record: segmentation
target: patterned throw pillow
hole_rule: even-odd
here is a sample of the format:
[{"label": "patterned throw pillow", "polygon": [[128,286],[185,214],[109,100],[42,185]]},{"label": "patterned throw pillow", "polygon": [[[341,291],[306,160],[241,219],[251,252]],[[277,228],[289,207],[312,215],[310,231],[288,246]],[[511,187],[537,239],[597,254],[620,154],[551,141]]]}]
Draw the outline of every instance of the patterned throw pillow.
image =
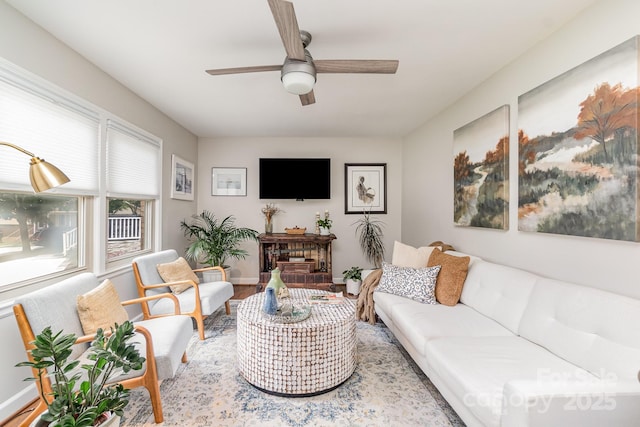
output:
[{"label": "patterned throw pillow", "polygon": [[440,270],[440,266],[426,267],[422,268],[404,267],[396,266],[385,262],[382,266],[382,275],[376,291],[384,292],[412,299],[427,304],[437,304],[434,294],[437,276]]}]

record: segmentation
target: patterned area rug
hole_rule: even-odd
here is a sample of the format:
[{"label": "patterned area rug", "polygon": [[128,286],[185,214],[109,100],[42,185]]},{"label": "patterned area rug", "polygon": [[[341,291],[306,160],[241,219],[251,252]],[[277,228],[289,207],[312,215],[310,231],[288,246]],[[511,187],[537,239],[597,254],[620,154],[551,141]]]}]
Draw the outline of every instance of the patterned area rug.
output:
[{"label": "patterned area rug", "polygon": [[[382,322],[375,325],[358,322],[358,364],[355,372],[346,382],[333,391],[313,397],[295,398],[278,397],[261,392],[246,382],[238,373],[236,367],[236,301],[233,301],[231,317],[220,310],[206,320],[206,340],[199,341],[195,332],[188,348],[188,363],[181,366],[173,379],[163,381],[160,387],[165,421],[161,426],[397,426],[464,426],[463,423],[400,345]],[[148,394],[144,388],[133,389],[121,426],[155,426]]]}]

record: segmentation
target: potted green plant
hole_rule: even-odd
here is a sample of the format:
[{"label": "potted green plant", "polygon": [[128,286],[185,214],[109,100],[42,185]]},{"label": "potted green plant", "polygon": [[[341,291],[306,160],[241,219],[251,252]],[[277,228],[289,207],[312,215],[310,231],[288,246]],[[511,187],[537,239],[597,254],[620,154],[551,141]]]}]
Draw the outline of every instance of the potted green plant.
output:
[{"label": "potted green plant", "polygon": [[329,218],[325,218],[323,219],[318,219],[317,218],[316,223],[319,227],[320,231],[320,235],[329,235],[330,233],[330,229],[332,224],[332,220]]},{"label": "potted green plant", "polygon": [[[89,349],[88,359],[82,365],[79,359],[68,361],[77,338],[74,334],[63,335],[63,331],[53,334],[50,327],[45,328],[35,339],[34,344],[35,348],[30,351],[31,360],[15,365],[29,367],[37,371],[37,378],[26,378],[38,382],[41,398],[48,402],[48,408],[32,425],[41,426],[68,426],[85,427],[98,425],[102,427],[118,425],[124,409],[128,403],[129,391],[120,384],[108,384],[113,378],[123,373],[142,368],[145,358],[140,356],[138,349],[129,341],[134,335],[134,327],[130,320],[111,328],[111,333],[105,334],[102,329],[98,329]],[[42,381],[45,376],[50,378],[52,392],[50,396],[45,392]]]},{"label": "potted green plant", "polygon": [[[244,259],[249,253],[238,246],[245,240],[257,240],[258,231],[248,228],[235,226],[235,218],[231,215],[219,221],[212,212],[204,210],[201,214],[192,216],[192,223],[190,224],[183,220],[180,224],[185,236],[189,239],[190,243],[186,250],[185,258],[209,266],[220,266],[228,270],[230,267],[224,264],[228,258],[239,259]],[[221,280],[221,276],[217,278],[213,277],[206,278],[205,281],[212,281]],[[220,273],[214,271],[204,273]]]},{"label": "potted green plant", "polygon": [[356,233],[359,239],[359,243],[365,257],[368,261],[374,264],[375,268],[380,268],[385,255],[385,248],[383,238],[383,228],[384,224],[382,221],[372,218],[370,211],[363,210],[363,216],[353,224],[356,225]]},{"label": "potted green plant", "polygon": [[360,287],[362,279],[362,268],[357,266],[353,266],[343,272],[343,279],[346,285],[346,291],[348,294],[357,295],[359,294]]}]

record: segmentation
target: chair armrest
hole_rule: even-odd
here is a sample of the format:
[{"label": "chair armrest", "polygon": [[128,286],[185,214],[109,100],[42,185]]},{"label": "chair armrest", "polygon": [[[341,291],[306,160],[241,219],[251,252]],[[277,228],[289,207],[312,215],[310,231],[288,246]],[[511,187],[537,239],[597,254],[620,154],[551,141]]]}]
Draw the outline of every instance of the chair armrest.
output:
[{"label": "chair armrest", "polygon": [[[149,296],[141,297],[120,302],[124,306],[135,304],[140,304],[147,301],[165,298],[170,298],[174,303],[174,314],[167,314],[170,315],[177,315],[181,314],[180,306],[179,303],[178,298],[174,295],[170,293],[163,293]],[[157,315],[151,317],[162,317],[168,315]]]},{"label": "chair armrest", "polygon": [[168,283],[150,284],[142,284],[138,286],[141,286],[142,288],[149,289],[160,288],[169,286],[170,284],[174,284],[174,282],[166,282]]},{"label": "chair armrest", "polygon": [[214,270],[218,270],[221,271],[222,275],[222,281],[227,281],[226,275],[226,271],[220,266],[209,266],[211,267],[206,267],[195,269],[192,271],[196,273],[199,272]]},{"label": "chair armrest", "polygon": [[560,425],[576,425],[594,427],[605,425],[634,425],[640,417],[640,385],[639,381],[610,379],[594,380],[586,379],[579,381],[557,381],[513,380],[506,383],[503,390],[502,415],[501,427],[525,427]]}]

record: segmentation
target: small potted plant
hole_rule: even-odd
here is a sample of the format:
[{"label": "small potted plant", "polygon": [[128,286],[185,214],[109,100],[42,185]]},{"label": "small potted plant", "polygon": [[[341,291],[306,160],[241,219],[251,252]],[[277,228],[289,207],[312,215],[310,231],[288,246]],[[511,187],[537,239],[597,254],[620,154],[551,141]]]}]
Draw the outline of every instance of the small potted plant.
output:
[{"label": "small potted plant", "polygon": [[330,234],[330,230],[332,223],[332,219],[328,218],[321,219],[320,218],[316,220],[316,223],[319,227],[320,231],[320,235],[328,235]]},{"label": "small potted plant", "polygon": [[[129,341],[135,334],[133,325],[129,320],[120,325],[115,325],[107,335],[102,329],[98,329],[87,358],[82,365],[79,359],[68,361],[77,338],[74,334],[62,335],[63,331],[53,334],[50,327],[45,328],[35,339],[34,344],[35,348],[31,350],[31,360],[15,365],[29,367],[37,372],[37,378],[26,378],[38,382],[41,398],[48,402],[48,408],[31,426],[67,426],[86,427],[100,425],[101,427],[118,425],[124,409],[128,403],[129,391],[120,384],[108,384],[115,377],[123,373],[141,369],[145,361],[134,344]],[[46,376],[50,377],[52,393],[48,395],[45,391],[41,380]]]},{"label": "small potted plant", "polygon": [[[221,221],[217,219],[213,213],[205,210],[201,214],[192,216],[193,222],[190,224],[183,220],[180,224],[185,236],[191,241],[185,253],[185,258],[209,266],[220,266],[227,270],[227,279],[230,274],[230,267],[224,264],[227,258],[244,259],[248,255],[247,251],[239,247],[240,243],[245,240],[258,240],[258,231],[248,228],[235,226],[235,219],[232,215],[228,216]],[[214,277],[205,277],[206,282],[222,280],[220,272],[215,270],[204,272]],[[219,276],[215,277],[216,272]]]},{"label": "small potted plant", "polygon": [[359,294],[360,287],[362,279],[362,267],[353,266],[347,270],[343,271],[343,279],[346,284],[346,291],[348,294],[357,295]]}]

